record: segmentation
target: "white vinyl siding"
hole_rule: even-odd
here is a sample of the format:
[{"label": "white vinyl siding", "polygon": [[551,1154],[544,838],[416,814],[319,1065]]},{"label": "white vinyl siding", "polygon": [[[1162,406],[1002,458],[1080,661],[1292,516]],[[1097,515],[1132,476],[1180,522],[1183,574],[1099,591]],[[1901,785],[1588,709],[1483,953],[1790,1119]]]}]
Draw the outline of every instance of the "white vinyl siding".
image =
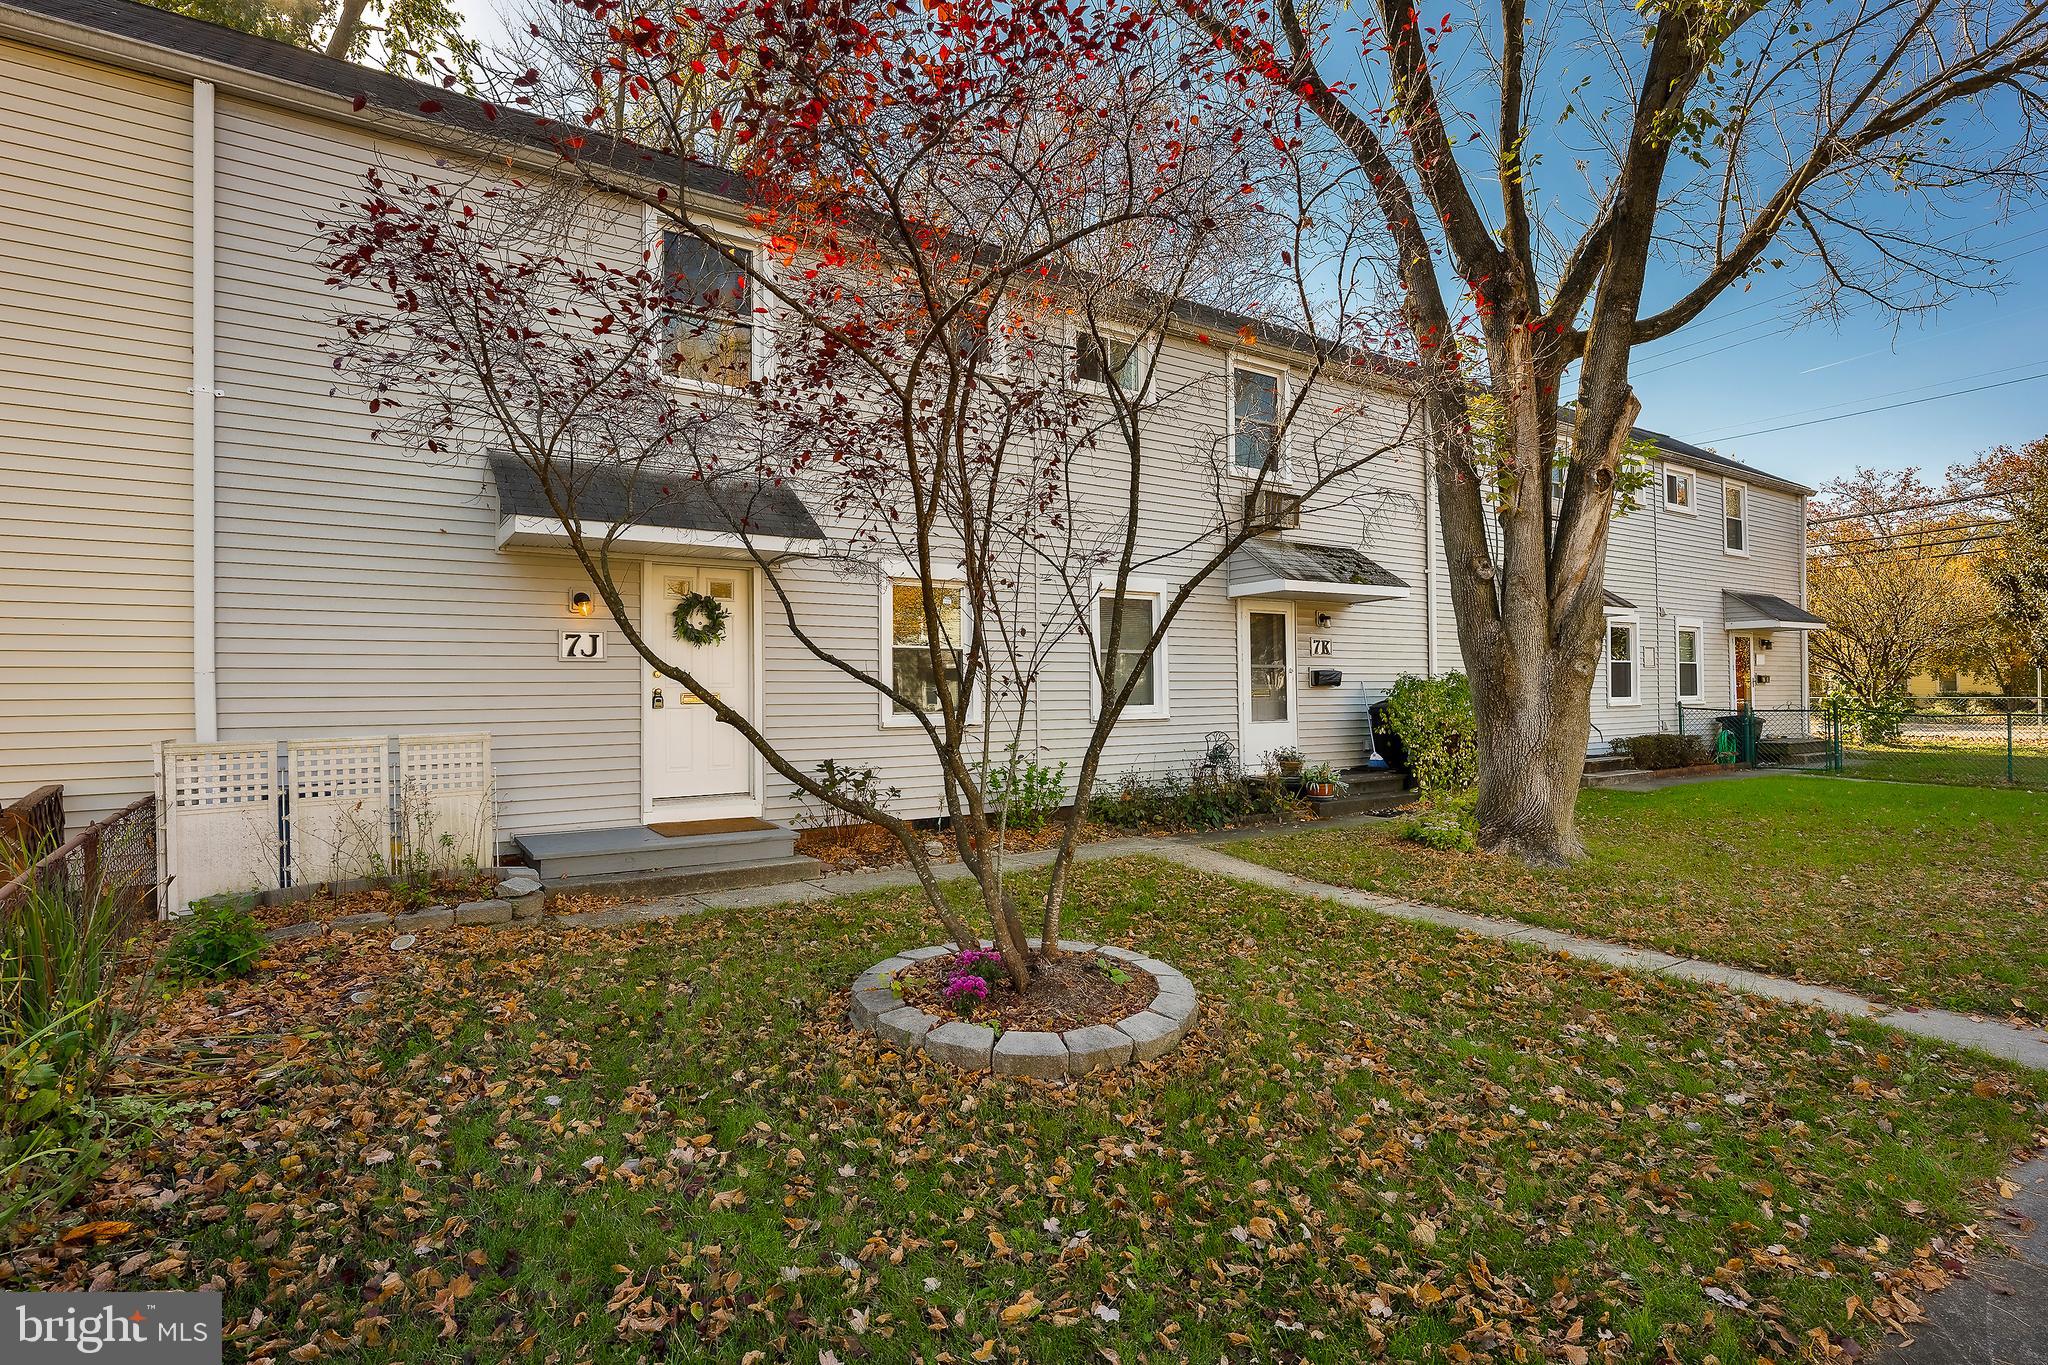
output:
[{"label": "white vinyl siding", "polygon": [[0,588],[7,625],[0,646],[0,802],[47,782],[62,782],[73,826],[109,813],[152,789],[153,743],[193,734],[191,88],[0,40],[0,116],[13,131],[0,156],[0,459]]},{"label": "white vinyl siding", "polygon": [[[218,655],[221,739],[486,729],[491,733],[501,833],[626,823],[640,818],[640,665],[608,620],[570,617],[568,596],[589,583],[567,554],[498,552],[494,498],[479,462],[414,454],[371,439],[375,421],[355,397],[329,396],[334,374],[319,347],[341,302],[315,261],[313,222],[350,194],[371,163],[432,166],[429,155],[333,125],[223,97],[218,116]],[[573,624],[611,634],[605,662],[564,664],[557,659],[558,631]],[[638,573],[619,574],[630,607],[637,602]],[[638,237],[620,232],[621,252]]]}]

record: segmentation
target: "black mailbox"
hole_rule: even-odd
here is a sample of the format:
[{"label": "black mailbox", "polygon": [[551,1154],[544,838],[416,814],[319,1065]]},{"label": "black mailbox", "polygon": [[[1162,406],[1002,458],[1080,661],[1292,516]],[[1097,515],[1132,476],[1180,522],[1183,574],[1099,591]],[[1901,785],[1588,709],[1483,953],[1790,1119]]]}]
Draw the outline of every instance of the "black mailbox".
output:
[{"label": "black mailbox", "polygon": [[1310,670],[1309,686],[1319,688],[1341,686],[1343,679],[1341,670],[1330,668],[1314,668]]}]

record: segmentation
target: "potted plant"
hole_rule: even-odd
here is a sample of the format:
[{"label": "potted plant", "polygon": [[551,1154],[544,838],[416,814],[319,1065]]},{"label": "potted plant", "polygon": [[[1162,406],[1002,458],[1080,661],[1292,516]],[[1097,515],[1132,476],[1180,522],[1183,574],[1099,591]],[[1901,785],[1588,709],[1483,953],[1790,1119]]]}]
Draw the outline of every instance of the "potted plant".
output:
[{"label": "potted plant", "polygon": [[1311,799],[1328,799],[1336,796],[1341,786],[1334,767],[1326,762],[1318,762],[1303,769],[1301,776],[1304,786],[1304,795]]},{"label": "potted plant", "polygon": [[1269,764],[1285,778],[1299,778],[1303,773],[1305,757],[1301,750],[1291,746],[1271,750],[1266,756]]}]

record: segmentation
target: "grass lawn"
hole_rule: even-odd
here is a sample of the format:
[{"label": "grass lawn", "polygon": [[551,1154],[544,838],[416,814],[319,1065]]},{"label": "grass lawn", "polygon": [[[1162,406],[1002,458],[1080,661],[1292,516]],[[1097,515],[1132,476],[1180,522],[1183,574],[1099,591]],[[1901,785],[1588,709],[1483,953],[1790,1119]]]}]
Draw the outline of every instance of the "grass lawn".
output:
[{"label": "grass lawn", "polygon": [[1837,986],[1889,1001],[2048,1020],[2048,797],[2030,792],[1883,784],[1789,775],[1673,787],[1649,794],[1596,790],[1581,795],[1580,826],[1590,857],[1568,870],[1536,870],[1488,856],[1433,852],[1376,830],[1311,832],[1230,846],[1234,854],[1308,877],[1673,951]]},{"label": "grass lawn", "polygon": [[1850,746],[1843,755],[1846,776],[1880,780],[1978,786],[2005,784],[2009,778],[2015,785],[2037,789],[2048,788],[2048,755],[2040,751],[2037,741],[2027,736],[2016,748],[2009,766],[2002,738],[1996,746],[1924,744],[1892,747]]},{"label": "grass lawn", "polygon": [[1872,1339],[1897,1300],[1944,1279],[1936,1237],[1951,1237],[2016,1147],[2048,1138],[2048,1102],[2020,1073],[1853,1023],[1392,922],[1135,859],[1081,870],[1071,930],[1166,954],[1205,992],[1204,1023],[1178,1052],[1146,1071],[1069,1085],[975,1079],[886,1053],[842,1022],[849,978],[887,951],[933,940],[937,929],[908,897],[728,913],[616,931],[444,930],[402,954],[367,936],[286,944],[256,981],[178,997],[139,1070],[184,1079],[188,1111],[168,1113],[157,1141],[108,1173],[63,1249],[17,1253],[5,1284],[224,1287],[231,1359],[894,1361],[1350,1360],[1381,1351],[1396,1358],[1737,1361],[1811,1353],[1836,1330]]}]

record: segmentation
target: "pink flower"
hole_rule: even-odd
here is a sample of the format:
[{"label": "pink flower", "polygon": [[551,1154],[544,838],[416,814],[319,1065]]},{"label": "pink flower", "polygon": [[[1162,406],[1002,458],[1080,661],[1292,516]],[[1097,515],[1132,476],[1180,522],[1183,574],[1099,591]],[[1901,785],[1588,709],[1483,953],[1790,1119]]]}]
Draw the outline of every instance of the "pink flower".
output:
[{"label": "pink flower", "polygon": [[989,993],[989,984],[983,977],[962,973],[950,977],[941,989],[942,996],[950,1003],[959,1003],[971,997],[974,1001],[985,1001]]}]

